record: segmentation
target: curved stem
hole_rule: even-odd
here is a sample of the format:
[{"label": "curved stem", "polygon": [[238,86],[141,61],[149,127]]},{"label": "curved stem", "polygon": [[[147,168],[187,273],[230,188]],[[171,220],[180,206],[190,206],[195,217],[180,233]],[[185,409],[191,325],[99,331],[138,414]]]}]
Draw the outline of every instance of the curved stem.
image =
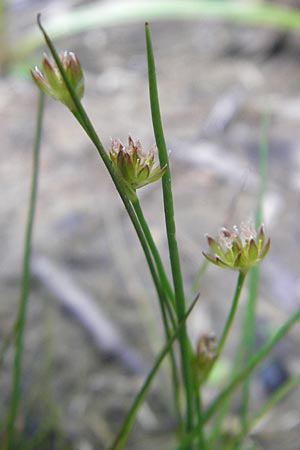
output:
[{"label": "curved stem", "polygon": [[23,261],[20,299],[15,331],[16,340],[15,347],[15,353],[13,375],[13,389],[10,409],[8,414],[7,425],[7,449],[11,448],[13,443],[15,423],[18,412],[20,401],[21,379],[23,348],[24,335],[28,298],[30,275],[30,263],[32,240],[33,229],[36,205],[38,185],[39,165],[41,139],[42,131],[42,126],[44,107],[44,94],[41,92],[39,96],[36,132],[33,154],[33,171],[31,183],[31,189],[27,222],[25,237]]}]

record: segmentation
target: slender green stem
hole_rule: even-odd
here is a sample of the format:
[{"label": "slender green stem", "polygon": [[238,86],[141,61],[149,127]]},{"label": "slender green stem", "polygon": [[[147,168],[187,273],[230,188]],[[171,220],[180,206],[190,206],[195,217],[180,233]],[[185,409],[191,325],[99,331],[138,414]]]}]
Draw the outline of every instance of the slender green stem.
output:
[{"label": "slender green stem", "polygon": [[137,413],[142,404],[154,378],[162,362],[168,353],[183,326],[184,326],[187,319],[194,307],[199,297],[196,297],[192,304],[186,313],[184,317],[180,322],[168,341],[157,357],[154,364],[145,381],[142,387],[136,397],[126,417],[122,427],[112,446],[111,445],[110,450],[121,450],[123,449],[130,432],[134,424]]},{"label": "slender green stem", "polygon": [[201,450],[205,450],[206,448],[206,443],[203,426],[203,410],[201,394],[200,387],[198,383],[196,383],[195,388],[195,406],[197,417],[198,438],[198,449]]},{"label": "slender green stem", "polygon": [[44,106],[44,94],[40,93],[39,97],[37,119],[36,133],[33,154],[33,170],[28,214],[24,245],[24,249],[22,273],[21,290],[17,320],[16,325],[16,334],[15,353],[13,375],[13,386],[12,397],[7,422],[7,448],[10,449],[14,439],[15,423],[18,412],[20,401],[22,363],[24,334],[27,308],[30,276],[30,263],[32,240],[33,229],[36,205],[38,185],[39,165],[40,150],[42,130],[42,126]]},{"label": "slender green stem", "polygon": [[[133,204],[135,210],[138,218],[142,227],[148,243],[157,266],[158,271],[162,285],[163,289],[167,292],[168,296],[172,303],[171,304],[167,303],[168,312],[174,329],[175,327],[175,320],[173,314],[174,298],[174,294],[170,285],[163,266],[158,250],[154,241],[146,220],[144,216],[138,198]],[[197,384],[195,388],[196,390],[196,410],[198,418],[198,424],[201,424],[202,416],[201,397],[200,399],[199,385]],[[170,354],[173,360],[172,362],[173,382],[175,394],[175,403],[179,406],[178,393],[178,380],[177,373],[175,374],[176,367],[174,367],[174,356]],[[190,350],[192,353],[192,347],[190,344]],[[179,407],[177,405],[177,412]]]},{"label": "slender green stem", "polygon": [[[246,277],[246,273],[240,271],[239,274],[235,291],[230,311],[228,315],[221,337],[219,341],[217,352],[218,357],[221,355],[234,320],[237,310],[241,293]],[[204,378],[207,379],[213,368],[217,359],[212,363]]]},{"label": "slender green stem", "polygon": [[[253,355],[255,346],[256,303],[258,292],[260,270],[259,266],[256,266],[251,269],[249,276],[249,281],[248,300],[246,308],[245,320],[243,330],[243,335],[241,339],[241,348],[239,352],[243,359],[243,363],[249,359]],[[241,422],[242,428],[247,428],[248,415],[250,403],[250,378],[245,380],[243,388],[243,396],[241,404],[242,408],[241,415]]]},{"label": "slender green stem", "polygon": [[[144,233],[156,265],[162,288],[164,294],[163,301],[161,305],[164,326],[167,340],[170,338],[170,332],[167,317],[166,319],[165,308],[168,312],[168,316],[171,322],[173,331],[176,327],[176,323],[174,315],[174,294],[171,287],[163,266],[158,249],[157,248],[139,202],[138,197],[133,204],[136,214]],[[170,360],[172,379],[172,383],[175,407],[179,423],[182,424],[179,389],[179,381],[176,362],[173,349],[171,346],[170,353]]]},{"label": "slender green stem", "polygon": [[175,320],[174,316],[173,311],[175,300],[173,291],[165,271],[159,252],[153,238],[147,222],[145,218],[141,207],[138,198],[133,203],[134,208],[137,216],[146,238],[157,268],[159,276],[161,281],[162,287],[166,293],[171,303],[172,304],[168,303],[167,307],[173,326],[175,325]]},{"label": "slender green stem", "polygon": [[[166,171],[162,178],[163,195],[164,203],[165,217],[171,267],[175,294],[177,318],[179,322],[184,317],[185,311],[185,299],[178,247],[177,243],[172,190],[171,181],[171,175],[169,163],[168,153],[164,137],[160,111],[155,69],[155,66],[150,31],[147,23],[145,28],[146,36],[147,51],[148,63],[148,71],[150,98],[153,127],[160,161],[161,168],[166,166]],[[179,339],[182,367],[182,371],[185,389],[186,399],[186,431],[192,430],[193,425],[193,384],[191,366],[190,348],[189,343],[186,326],[184,325],[179,334]]]},{"label": "slender green stem", "polygon": [[[163,289],[167,292],[169,298],[173,304],[166,303],[166,307],[168,308],[168,311],[174,330],[175,326],[175,320],[173,315],[174,295],[168,279],[165,272],[158,250],[154,241],[150,230],[141,208],[138,198],[133,204],[135,210],[143,230],[148,243],[156,264],[160,278]],[[173,376],[173,381],[176,409],[178,414],[179,408],[178,380],[175,362],[174,355],[170,353],[171,360],[171,368]],[[195,406],[198,418],[198,424],[201,425],[202,417],[202,411],[200,394],[199,390],[199,386],[196,382],[195,386],[196,394],[196,404]],[[202,444],[204,440],[201,440],[201,448],[204,448]],[[192,352],[192,348],[190,345],[191,350]]]},{"label": "slender green stem", "polygon": [[209,449],[210,448],[215,448],[218,441],[220,437],[222,428],[223,422],[228,413],[228,411],[230,408],[231,403],[228,398],[227,401],[223,403],[222,407],[219,408],[217,416],[215,419],[211,429],[210,430],[209,435],[207,439]]},{"label": "slender green stem", "polygon": [[235,292],[234,297],[232,303],[231,309],[227,318],[227,320],[221,337],[219,343],[217,352],[219,356],[222,352],[226,342],[229,333],[235,317],[243,285],[246,277],[246,273],[240,271],[239,274],[238,278]]},{"label": "slender green stem", "polygon": [[5,337],[0,350],[0,367],[1,367],[5,354],[7,350],[14,340],[15,338],[16,328],[15,324],[13,327]]},{"label": "slender green stem", "polygon": [[[298,310],[285,322],[273,336],[268,343],[263,346],[256,355],[252,357],[248,363],[239,373],[235,375],[231,382],[227,385],[212,403],[203,415],[203,424],[207,423],[220,409],[224,403],[237,389],[241,384],[257,367],[267,356],[278,343],[289,331],[296,322],[300,321],[300,310]],[[199,429],[195,429],[190,433],[188,434],[177,448],[176,450],[186,450],[191,443],[198,438],[199,433]]]},{"label": "slender green stem", "polygon": [[201,264],[193,282],[192,287],[192,295],[195,295],[196,292],[199,292],[201,284],[202,281],[208,267],[209,263],[210,262],[206,259],[204,259]]}]

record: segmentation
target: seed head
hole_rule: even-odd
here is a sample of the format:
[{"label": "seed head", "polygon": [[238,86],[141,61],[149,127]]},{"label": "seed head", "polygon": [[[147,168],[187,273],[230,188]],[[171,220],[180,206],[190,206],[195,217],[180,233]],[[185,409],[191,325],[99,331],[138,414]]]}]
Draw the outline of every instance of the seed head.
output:
[{"label": "seed head", "polygon": [[[50,61],[46,54],[42,62],[44,74],[36,67],[30,71],[34,81],[40,89],[53,98],[60,101],[66,105],[71,111],[75,112],[75,106],[66,86],[58,67],[55,62]],[[84,79],[81,65],[77,57],[73,52],[67,51],[63,51],[60,56],[61,62],[68,78],[79,99],[83,98],[84,90]]]},{"label": "seed head", "polygon": [[208,244],[213,253],[202,253],[209,261],[218,266],[235,270],[245,273],[252,267],[256,265],[266,257],[270,247],[270,238],[265,243],[265,237],[263,225],[260,226],[258,233],[257,234],[252,222],[242,223],[239,228],[235,226],[231,229],[224,227],[220,229],[218,241],[207,235]]},{"label": "seed head", "polygon": [[146,153],[143,152],[141,144],[138,139],[135,143],[129,135],[128,140],[128,145],[124,146],[121,141],[116,139],[112,140],[112,146],[109,154],[112,164],[123,183],[127,194],[130,200],[133,201],[136,199],[136,189],[140,188],[146,185],[156,181],[165,173],[166,166],[162,169],[158,166],[154,167],[155,162],[154,157],[154,148],[152,148]]}]

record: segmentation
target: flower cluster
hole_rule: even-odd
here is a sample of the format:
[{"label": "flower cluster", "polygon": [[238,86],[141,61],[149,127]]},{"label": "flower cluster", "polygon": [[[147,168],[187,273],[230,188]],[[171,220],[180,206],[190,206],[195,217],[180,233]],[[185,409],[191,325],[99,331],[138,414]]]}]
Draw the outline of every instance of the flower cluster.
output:
[{"label": "flower cluster", "polygon": [[[42,64],[44,72],[43,74],[36,65],[31,72],[33,79],[39,88],[47,94],[56,100],[58,100],[65,104],[71,111],[75,111],[75,106],[63,79],[59,69],[55,63],[50,61],[47,56],[44,56]],[[71,84],[75,92],[80,100],[83,96],[84,92],[84,80],[81,65],[77,57],[73,52],[67,51],[63,51],[60,56],[62,65]]]},{"label": "flower cluster", "polygon": [[264,227],[261,225],[257,234],[252,223],[246,224],[242,223],[239,228],[235,226],[231,229],[223,226],[220,231],[218,241],[207,235],[208,244],[213,253],[203,253],[208,260],[218,266],[226,268],[230,268],[245,273],[252,267],[259,263],[263,259],[264,259],[270,248],[270,239],[265,241]]},{"label": "flower cluster", "polygon": [[152,148],[146,153],[143,152],[140,141],[134,142],[132,138],[129,136],[128,141],[128,145],[124,146],[121,141],[114,139],[112,142],[112,147],[109,154],[114,168],[122,181],[127,195],[132,202],[136,199],[136,189],[140,188],[150,183],[157,181],[165,173],[166,167],[161,169],[160,166],[153,167],[155,162],[154,159],[154,148]]}]

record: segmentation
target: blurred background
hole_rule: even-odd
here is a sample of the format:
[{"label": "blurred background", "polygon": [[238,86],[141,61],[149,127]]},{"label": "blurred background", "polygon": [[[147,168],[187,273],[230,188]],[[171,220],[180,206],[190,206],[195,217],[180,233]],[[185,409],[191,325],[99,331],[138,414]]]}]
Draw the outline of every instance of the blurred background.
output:
[{"label": "blurred background", "polygon": [[[44,25],[54,40],[58,50],[67,49],[76,52],[85,73],[85,95],[83,101],[105,147],[109,150],[112,137],[125,142],[129,134],[147,149],[154,143],[149,107],[144,30],[145,19],[150,21],[156,60],[162,115],[172,165],[177,226],[187,297],[191,300],[199,289],[198,276],[203,263],[202,251],[206,249],[205,232],[215,236],[221,226],[238,224],[255,217],[259,188],[259,151],[264,118],[269,117],[268,140],[269,152],[266,195],[264,201],[264,222],[272,243],[270,254],[261,267],[261,282],[258,301],[257,346],[261,345],[300,304],[299,263],[300,155],[300,14],[298,2],[210,1],[77,1],[1,0],[0,90],[1,164],[0,219],[1,264],[0,339],[4,340],[14,324],[18,303],[23,243],[30,183],[32,149],[35,126],[38,92],[29,75],[29,68],[40,64],[45,46],[36,25],[36,13],[41,12]],[[59,103],[47,98],[42,148],[38,206],[34,235],[31,288],[27,321],[22,389],[23,400],[18,424],[23,450],[101,450],[110,444],[163,340],[156,297],[144,259],[131,225],[95,150],[69,112]],[[174,420],[167,368],[163,368],[139,417],[127,449],[161,449],[172,443]],[[234,291],[236,274],[210,266],[201,282],[200,300],[189,322],[189,332],[194,343],[204,331],[219,334]],[[300,372],[299,326],[280,344],[267,363],[256,375],[251,398],[253,409],[257,409],[285,379]],[[299,450],[299,391],[287,398],[253,434],[252,442],[257,449]],[[156,183],[139,191],[141,202],[164,260],[168,264],[160,185]],[[207,389],[205,398],[209,400],[226,379],[226,367],[231,367],[233,353],[239,342],[245,295],[224,361],[224,371]],[[13,353],[11,348],[5,355],[0,378],[0,418],[4,418],[10,396]],[[239,406],[238,398],[228,425],[229,433],[233,432]]]}]

